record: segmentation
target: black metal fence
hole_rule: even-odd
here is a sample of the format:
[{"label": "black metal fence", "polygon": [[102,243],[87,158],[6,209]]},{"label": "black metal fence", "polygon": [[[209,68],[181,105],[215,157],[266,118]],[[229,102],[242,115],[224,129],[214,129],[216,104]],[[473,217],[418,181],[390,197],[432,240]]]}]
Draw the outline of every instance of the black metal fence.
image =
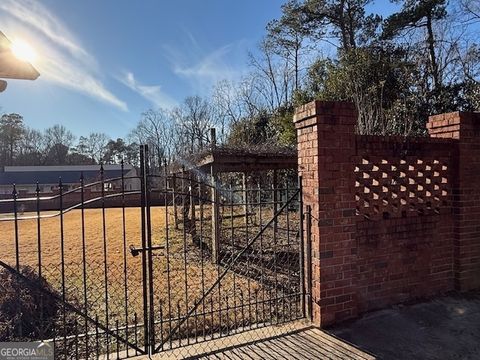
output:
[{"label": "black metal fence", "polygon": [[[54,342],[57,358],[124,358],[142,354],[177,351],[177,357],[194,356],[209,349],[209,343],[240,334],[247,340],[251,330],[292,322],[305,317],[307,290],[304,285],[304,250],[301,189],[288,183],[275,187],[238,188],[232,184],[224,185],[208,180],[201,173],[157,174],[149,170],[147,147],[141,146],[140,190],[125,190],[126,177],[104,179],[102,169],[99,182],[85,185],[81,178],[79,188],[47,197],[41,196],[39,192],[32,198],[18,198],[13,184],[13,198],[0,201],[1,207],[11,207],[11,211],[0,215],[0,237],[3,250],[0,259],[0,341],[41,340]],[[99,196],[86,199],[85,194],[90,188],[99,186],[101,190]],[[31,203],[35,211],[19,212],[22,203]],[[58,202],[58,210],[44,209],[42,203]],[[112,193],[103,185],[108,182],[116,184]],[[79,198],[79,202],[72,205],[68,196]],[[116,207],[109,206],[109,199],[115,199]]]}]

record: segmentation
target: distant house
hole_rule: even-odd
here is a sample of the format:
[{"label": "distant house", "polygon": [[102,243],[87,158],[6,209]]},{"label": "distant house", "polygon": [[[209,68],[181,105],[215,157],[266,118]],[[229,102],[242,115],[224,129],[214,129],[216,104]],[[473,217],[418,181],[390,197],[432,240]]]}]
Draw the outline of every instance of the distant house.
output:
[{"label": "distant house", "polygon": [[[82,173],[83,175],[85,184],[96,182],[101,180],[100,169],[100,165],[72,165],[70,166],[6,166],[0,169],[0,194],[12,194],[13,184],[15,184],[18,193],[25,194],[35,194],[38,181],[41,194],[47,194],[59,191],[59,179],[61,178],[64,191],[70,190],[79,186]],[[104,165],[104,189],[108,191],[121,190],[121,180],[110,180],[116,178],[121,178],[122,174],[121,165]],[[136,171],[134,167],[130,165],[125,165],[123,170],[125,190],[138,190],[140,187],[140,182],[136,175]],[[91,191],[101,191],[101,183],[91,187]]]}]

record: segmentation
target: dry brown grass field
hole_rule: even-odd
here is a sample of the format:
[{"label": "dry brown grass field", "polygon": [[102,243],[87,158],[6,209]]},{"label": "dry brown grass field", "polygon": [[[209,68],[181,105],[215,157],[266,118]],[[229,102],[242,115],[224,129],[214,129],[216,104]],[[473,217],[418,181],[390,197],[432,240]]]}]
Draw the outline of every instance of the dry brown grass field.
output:
[{"label": "dry brown grass field", "polygon": [[[139,208],[126,208],[124,214],[121,208],[107,208],[103,217],[102,209],[85,209],[84,216],[85,263],[87,296],[86,308],[90,316],[98,315],[104,323],[107,307],[110,327],[117,319],[120,324],[132,323],[134,314],[138,314],[139,321],[143,321],[142,264],[141,256],[133,257],[128,250],[129,245],[141,247],[141,214]],[[169,222],[168,262],[166,250],[154,250],[153,255],[154,271],[153,275],[156,318],[160,318],[160,310],[163,316],[168,326],[175,326],[177,319],[185,315],[192,306],[215,281],[223,269],[211,263],[209,255],[198,246],[182,228],[174,230],[172,208],[166,218],[165,207],[152,207],[152,244],[166,245],[166,222]],[[82,210],[73,210],[63,215],[42,219],[40,237],[43,276],[60,292],[63,284],[68,298],[84,307],[84,289],[82,239]],[[258,282],[229,272],[221,282],[220,292],[217,288],[197,309],[197,313],[216,311],[221,308],[230,310],[223,313],[223,320],[216,316],[197,316],[204,320],[201,331],[193,321],[183,325],[181,332],[192,334],[202,331],[223,326],[240,313],[233,305],[257,301],[270,296]],[[38,269],[38,233],[36,219],[18,220],[19,257],[21,265],[27,265]],[[15,229],[13,221],[0,221],[0,242],[2,249],[1,260],[15,265]],[[242,322],[247,324],[258,320],[259,312],[250,307]],[[63,234],[65,281],[62,285],[61,267],[62,219],[63,223]],[[203,232],[208,239],[210,231],[207,225]],[[124,253],[124,237],[127,248],[126,257]],[[103,248],[106,242],[106,254]],[[124,261],[127,267],[124,273]]]}]

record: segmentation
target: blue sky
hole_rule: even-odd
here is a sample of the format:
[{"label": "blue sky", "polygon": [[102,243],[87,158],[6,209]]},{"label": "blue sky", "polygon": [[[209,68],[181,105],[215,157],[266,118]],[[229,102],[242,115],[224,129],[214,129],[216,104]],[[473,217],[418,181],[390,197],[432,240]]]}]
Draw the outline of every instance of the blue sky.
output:
[{"label": "blue sky", "polygon": [[[247,51],[253,51],[264,34],[265,25],[269,20],[279,17],[282,0],[181,0],[171,1],[149,0],[76,0],[0,0],[0,28],[11,40],[22,39],[33,45],[38,55],[35,65],[42,73],[37,81],[10,81],[7,90],[0,94],[0,105],[3,112],[16,112],[22,114],[27,125],[39,129],[59,123],[64,125],[78,136],[94,131],[107,133],[112,138],[126,136],[140,118],[140,114],[148,108],[171,107],[190,95],[206,95],[218,80],[238,78],[247,71]],[[379,0],[373,9],[386,14],[392,8],[386,0]]]}]

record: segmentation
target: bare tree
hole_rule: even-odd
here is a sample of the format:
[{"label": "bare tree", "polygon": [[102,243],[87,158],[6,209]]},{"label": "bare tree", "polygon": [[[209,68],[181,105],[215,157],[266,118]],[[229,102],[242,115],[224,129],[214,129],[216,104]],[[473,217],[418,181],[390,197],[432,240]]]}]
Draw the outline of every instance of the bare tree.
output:
[{"label": "bare tree", "polygon": [[85,155],[97,163],[104,161],[105,154],[107,149],[106,148],[109,140],[107,135],[103,133],[98,133],[94,132],[85,137],[81,136],[78,143],[77,147],[77,151],[81,154]]},{"label": "bare tree", "polygon": [[212,99],[212,104],[214,115],[218,120],[221,129],[219,138],[223,141],[226,137],[228,129],[235,124],[238,123],[244,114],[243,104],[241,100],[239,86],[232,81],[222,80],[216,84],[213,90]]},{"label": "bare tree", "polygon": [[460,2],[461,8],[466,14],[468,16],[467,21],[472,22],[476,22],[480,21],[480,2],[477,0],[461,0]]},{"label": "bare tree", "polygon": [[172,117],[169,111],[161,108],[157,110],[150,109],[143,113],[141,119],[134,130],[130,133],[130,137],[135,143],[148,145],[150,149],[151,159],[151,166],[158,168],[161,168],[163,159],[171,159],[173,151],[174,137],[174,129],[172,121]]},{"label": "bare tree", "polygon": [[174,109],[172,113],[175,124],[176,132],[176,148],[179,153],[194,153],[204,148],[209,141],[209,129],[215,126],[211,104],[206,100],[198,96],[188,97],[184,100],[182,105]]},{"label": "bare tree", "polygon": [[19,154],[16,159],[15,163],[18,165],[42,165],[45,155],[45,143],[43,134],[39,131],[31,128],[26,128],[23,136],[20,143],[19,150]]},{"label": "bare tree", "polygon": [[260,52],[260,56],[249,55],[250,63],[253,69],[251,81],[254,91],[257,95],[256,100],[260,100],[262,109],[267,109],[268,113],[273,113],[280,107],[289,105],[295,88],[295,74],[291,70],[288,59],[278,56],[275,52],[272,43],[265,40],[259,46]]},{"label": "bare tree", "polygon": [[53,165],[61,165],[66,164],[68,154],[75,140],[75,137],[71,131],[67,130],[65,126],[56,124],[52,127],[46,129],[44,133],[45,148],[46,154],[46,163]]}]

